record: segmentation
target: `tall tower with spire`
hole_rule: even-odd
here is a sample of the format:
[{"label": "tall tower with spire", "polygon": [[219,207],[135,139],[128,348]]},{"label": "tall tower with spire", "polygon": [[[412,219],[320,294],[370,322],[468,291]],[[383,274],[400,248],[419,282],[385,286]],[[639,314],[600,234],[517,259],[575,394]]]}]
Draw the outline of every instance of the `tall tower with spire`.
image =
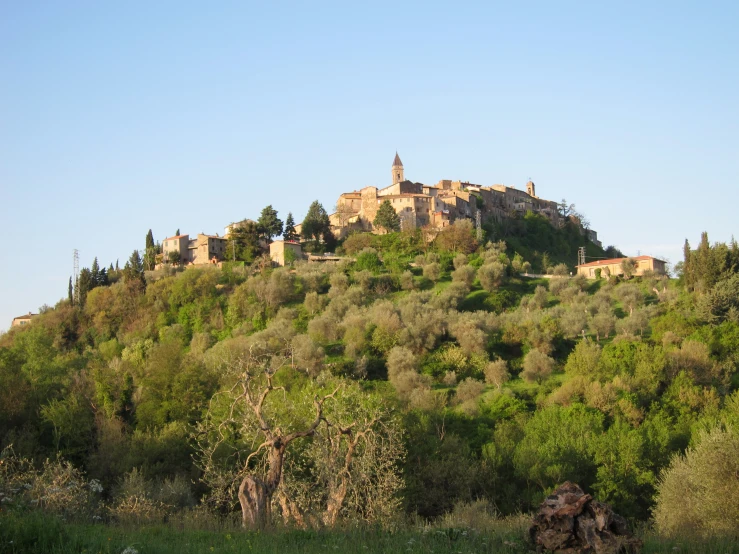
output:
[{"label": "tall tower with spire", "polygon": [[403,165],[396,150],[396,154],[393,162],[392,169],[392,184],[396,184],[404,181],[404,170]]}]

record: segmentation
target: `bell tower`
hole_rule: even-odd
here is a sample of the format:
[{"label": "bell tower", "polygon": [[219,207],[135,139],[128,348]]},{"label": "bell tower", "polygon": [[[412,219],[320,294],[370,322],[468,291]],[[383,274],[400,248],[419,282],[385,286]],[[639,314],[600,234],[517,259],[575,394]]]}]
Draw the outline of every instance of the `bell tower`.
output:
[{"label": "bell tower", "polygon": [[392,169],[392,184],[396,184],[404,181],[404,170],[403,165],[396,150],[396,154],[393,162]]}]

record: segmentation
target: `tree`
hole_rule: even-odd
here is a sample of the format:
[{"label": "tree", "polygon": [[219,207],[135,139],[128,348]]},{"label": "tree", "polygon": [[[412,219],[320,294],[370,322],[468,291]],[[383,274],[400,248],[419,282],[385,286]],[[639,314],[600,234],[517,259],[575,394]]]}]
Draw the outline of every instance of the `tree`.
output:
[{"label": "tree", "polygon": [[457,219],[454,224],[443,229],[436,237],[435,243],[439,249],[454,252],[458,252],[464,254],[469,254],[473,252],[477,249],[478,245],[475,235],[474,225],[469,219]]},{"label": "tree", "polygon": [[134,250],[128,260],[123,272],[125,283],[139,284],[145,287],[144,266],[138,250]]},{"label": "tree", "polygon": [[[326,485],[324,523],[332,526],[343,507],[353,478],[363,471],[364,467],[354,468],[371,436],[382,435],[384,411],[377,402],[358,411],[360,388],[355,386],[345,403],[339,393],[346,387],[333,381],[327,389],[310,382],[305,388],[277,386],[278,374],[293,371],[290,349],[266,349],[257,345],[226,363],[225,373],[234,384],[232,388],[214,396],[208,414],[197,433],[201,466],[207,479],[215,481],[233,480],[241,508],[244,528],[263,529],[270,524],[272,502],[276,495],[285,519],[302,520],[301,500],[295,498],[295,480],[306,474],[298,468],[294,474],[285,465],[288,449],[298,448],[304,453],[309,453],[314,445],[317,449],[310,465],[317,474],[308,482],[317,480]],[[224,473],[219,467],[219,454],[224,450],[233,450]],[[372,494],[372,490],[365,490],[364,495]]]},{"label": "tree", "polygon": [[351,203],[349,203],[340,199],[335,206],[334,211],[339,223],[339,227],[344,227],[350,218],[358,214],[352,209]]},{"label": "tree", "polygon": [[97,257],[95,257],[92,265],[90,270],[91,274],[91,288],[98,286],[99,282],[100,274],[100,270],[98,262]]},{"label": "tree", "polygon": [[604,252],[608,258],[618,258],[625,257],[624,255],[619,249],[612,245],[610,245],[605,248]]},{"label": "tree", "polygon": [[83,268],[80,272],[75,291],[75,304],[81,307],[84,307],[88,292],[94,288],[91,271],[87,268]]},{"label": "tree", "polygon": [[237,260],[243,261],[250,263],[257,257],[260,251],[259,242],[259,234],[258,225],[254,222],[249,220],[245,220],[233,226],[229,235],[229,254]]},{"label": "tree", "polygon": [[530,382],[535,381],[539,383],[551,374],[555,365],[555,361],[550,357],[538,350],[534,348],[524,357],[523,368],[521,375],[523,379]]},{"label": "tree", "polygon": [[735,537],[739,515],[739,435],[734,428],[724,429],[717,427],[710,431],[700,433],[694,445],[687,450],[684,455],[678,454],[673,458],[668,468],[662,472],[658,486],[654,516],[658,531],[668,536],[684,535],[710,537],[722,536]]},{"label": "tree", "polygon": [[500,391],[504,383],[510,379],[510,374],[505,360],[499,358],[494,361],[489,362],[485,367],[484,372],[486,383],[495,385],[499,392]]},{"label": "tree", "polygon": [[179,265],[181,261],[181,257],[179,251],[170,251],[167,256],[167,262],[171,264],[172,265]]},{"label": "tree", "polygon": [[568,204],[566,199],[563,198],[557,205],[557,207],[559,214],[562,218],[567,218],[575,212],[575,203]]},{"label": "tree", "polygon": [[154,270],[156,263],[157,248],[153,238],[153,234],[150,228],[145,239],[145,246],[143,263],[146,270],[150,271]]},{"label": "tree", "polygon": [[328,215],[322,205],[316,200],[311,205],[302,224],[301,232],[303,237],[308,240],[312,239],[317,243],[330,232],[330,223]]},{"label": "tree", "polygon": [[283,237],[285,241],[299,241],[299,236],[296,231],[295,224],[293,216],[291,212],[289,212],[286,219],[283,233]]},{"label": "tree", "polygon": [[73,287],[72,278],[71,275],[69,279],[68,290],[68,299],[71,305],[74,305],[74,298]]},{"label": "tree", "polygon": [[637,269],[637,262],[632,258],[627,258],[622,261],[620,265],[626,279],[630,279],[635,273]]},{"label": "tree", "polygon": [[439,263],[435,262],[424,265],[423,271],[423,276],[434,282],[438,281],[441,275],[441,267]]},{"label": "tree", "polygon": [[739,322],[739,273],[735,273],[727,278],[719,281],[708,291],[697,298],[696,309],[697,315],[704,321],[714,324],[727,320],[735,322]]},{"label": "tree", "polygon": [[501,262],[491,262],[480,267],[478,271],[478,277],[484,289],[490,292],[494,290],[499,286],[505,282],[506,274],[506,268]]},{"label": "tree", "polygon": [[277,211],[273,209],[272,205],[268,205],[263,209],[257,222],[257,225],[260,235],[265,238],[268,242],[272,242],[272,237],[282,235],[283,231],[283,223],[277,216]]},{"label": "tree", "polygon": [[386,232],[396,231],[394,232],[400,231],[400,218],[395,210],[389,200],[384,200],[378,209],[374,220],[373,221],[373,225],[382,229]]}]

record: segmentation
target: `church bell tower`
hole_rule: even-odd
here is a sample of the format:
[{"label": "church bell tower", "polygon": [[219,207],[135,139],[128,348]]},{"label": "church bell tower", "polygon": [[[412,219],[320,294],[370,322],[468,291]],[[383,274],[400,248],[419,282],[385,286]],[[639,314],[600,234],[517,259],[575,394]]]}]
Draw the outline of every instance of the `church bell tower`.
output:
[{"label": "church bell tower", "polygon": [[392,169],[392,184],[396,184],[404,181],[404,170],[403,165],[396,150],[396,154],[393,162]]}]

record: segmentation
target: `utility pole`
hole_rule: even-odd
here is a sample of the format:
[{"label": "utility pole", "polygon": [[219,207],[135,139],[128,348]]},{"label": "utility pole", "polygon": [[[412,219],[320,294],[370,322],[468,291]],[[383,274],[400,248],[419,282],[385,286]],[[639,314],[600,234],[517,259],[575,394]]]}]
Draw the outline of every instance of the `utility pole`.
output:
[{"label": "utility pole", "polygon": [[584,265],[585,263],[585,248],[586,247],[582,246],[578,248],[578,265]]}]

